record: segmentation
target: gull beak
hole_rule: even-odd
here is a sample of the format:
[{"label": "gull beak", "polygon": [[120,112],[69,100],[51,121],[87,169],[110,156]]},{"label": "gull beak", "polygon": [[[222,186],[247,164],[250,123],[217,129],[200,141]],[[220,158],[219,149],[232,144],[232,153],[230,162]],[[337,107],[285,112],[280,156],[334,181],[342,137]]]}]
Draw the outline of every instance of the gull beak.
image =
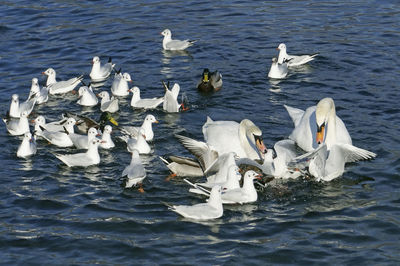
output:
[{"label": "gull beak", "polygon": [[153,122],[155,123],[159,123],[159,121],[157,120],[155,121]]}]

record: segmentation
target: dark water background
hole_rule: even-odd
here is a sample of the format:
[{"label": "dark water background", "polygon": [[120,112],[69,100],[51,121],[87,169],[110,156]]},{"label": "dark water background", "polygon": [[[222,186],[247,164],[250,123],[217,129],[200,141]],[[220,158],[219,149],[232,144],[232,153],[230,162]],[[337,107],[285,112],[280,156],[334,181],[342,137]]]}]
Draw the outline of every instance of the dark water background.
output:
[{"label": "dark water background", "polygon": [[[101,151],[101,164],[87,169],[69,168],[61,164],[50,152],[73,152],[73,149],[60,149],[39,141],[37,155],[27,160],[17,158],[15,154],[21,138],[8,135],[3,124],[0,134],[1,153],[0,184],[0,260],[2,264],[227,264],[344,264],[395,265],[400,263],[400,165],[399,108],[400,40],[400,6],[398,1],[142,1],[0,1],[0,113],[6,114],[12,93],[18,93],[23,100],[27,97],[32,77],[38,77],[42,85],[46,80],[39,74],[50,66],[57,70],[59,80],[85,73],[87,82],[93,56],[99,55],[103,62],[111,55],[118,68],[131,74],[135,84],[142,89],[142,97],[163,96],[162,80],[178,82],[190,101],[191,111],[179,114],[166,114],[160,109],[149,112],[132,110],[129,105],[130,97],[123,100],[118,120],[120,124],[139,125],[147,113],[153,113],[161,123],[154,126],[155,136],[152,155],[142,156],[148,175],[144,183],[145,193],[122,188],[120,174],[130,160],[130,155],[121,141],[112,151]],[[339,116],[344,120],[356,146],[378,153],[376,160],[348,165],[343,176],[329,183],[319,183],[302,179],[278,183],[260,192],[258,202],[250,205],[224,207],[224,217],[211,222],[196,223],[180,218],[159,202],[166,201],[176,204],[196,204],[204,199],[188,194],[188,185],[179,180],[165,181],[169,173],[157,156],[168,154],[189,155],[172,135],[184,132],[198,139],[202,138],[201,127],[208,115],[217,120],[232,120],[251,119],[263,130],[265,143],[269,146],[289,135],[293,125],[282,104],[304,109],[326,96],[334,98]],[[291,54],[321,52],[317,60],[292,72],[282,82],[270,82],[267,77],[271,58],[277,55],[276,48],[280,42],[285,42]],[[99,117],[99,107],[83,108],[76,104],[77,96],[52,97],[46,105],[35,108],[33,117],[42,114],[52,121],[66,110],[84,113],[92,117]],[[195,85],[205,67],[218,70],[223,74],[224,86],[222,90],[210,96],[198,94]],[[162,51],[160,31],[170,27],[175,38],[182,39],[189,38],[199,40],[187,53],[167,53]],[[102,89],[110,90],[110,79]]]}]

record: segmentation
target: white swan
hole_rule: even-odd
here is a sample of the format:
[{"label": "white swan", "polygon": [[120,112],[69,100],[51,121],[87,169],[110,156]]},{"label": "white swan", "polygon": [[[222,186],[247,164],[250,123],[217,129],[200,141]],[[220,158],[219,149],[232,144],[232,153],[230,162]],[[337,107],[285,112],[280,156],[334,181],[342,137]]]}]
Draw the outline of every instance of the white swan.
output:
[{"label": "white swan", "polygon": [[[332,98],[325,98],[320,100],[317,106],[309,107],[305,112],[299,109],[285,106],[294,123],[295,127],[289,138],[295,141],[299,147],[306,151],[311,151],[317,148],[320,144],[325,143],[328,151],[335,145],[340,144],[347,144],[349,150],[353,149],[355,156],[358,152],[359,148],[352,146],[352,140],[343,121],[336,115],[335,106],[334,102]],[[376,156],[373,152],[364,151],[369,153],[371,158]]]},{"label": "white swan", "polygon": [[205,141],[209,145],[220,154],[234,152],[239,158],[263,159],[266,151],[267,151],[262,138],[262,132],[252,121],[245,119],[238,123],[234,121],[214,121],[208,116],[207,120],[202,129]]}]

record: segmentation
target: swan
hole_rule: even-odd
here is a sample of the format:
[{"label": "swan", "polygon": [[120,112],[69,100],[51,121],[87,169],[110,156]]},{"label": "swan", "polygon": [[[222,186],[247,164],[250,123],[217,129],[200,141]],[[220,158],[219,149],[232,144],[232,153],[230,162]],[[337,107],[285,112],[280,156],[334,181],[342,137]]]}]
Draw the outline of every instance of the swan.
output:
[{"label": "swan", "polygon": [[[299,109],[285,106],[294,123],[295,127],[289,138],[295,141],[299,147],[308,152],[317,148],[320,144],[325,143],[328,151],[335,145],[340,144],[347,144],[347,148],[355,154],[357,154],[359,149],[352,145],[352,140],[343,121],[336,115],[335,104],[332,98],[327,97],[320,100],[316,106],[309,107],[305,112]],[[377,156],[373,152],[364,151],[368,153],[371,158]]]},{"label": "swan", "polygon": [[208,116],[206,123],[203,125],[202,130],[205,142],[220,154],[235,152],[237,156],[241,158],[260,159],[262,160],[267,150],[262,139],[262,132],[253,122],[248,119],[245,119],[238,123],[234,121],[214,121]]}]

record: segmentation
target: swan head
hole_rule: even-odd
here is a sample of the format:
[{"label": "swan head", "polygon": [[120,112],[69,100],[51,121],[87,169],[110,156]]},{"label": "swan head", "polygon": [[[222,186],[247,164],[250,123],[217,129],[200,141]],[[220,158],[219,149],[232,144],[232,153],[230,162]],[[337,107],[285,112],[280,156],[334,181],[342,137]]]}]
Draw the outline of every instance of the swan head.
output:
[{"label": "swan head", "polygon": [[263,141],[262,136],[262,132],[259,127],[258,127],[251,121],[247,119],[245,119],[241,121],[240,126],[241,128],[245,128],[246,130],[246,137],[249,139],[250,143],[256,147],[261,159],[263,159],[265,154],[267,151],[267,149]]},{"label": "swan head", "polygon": [[315,114],[316,114],[317,131],[316,136],[316,141],[318,144],[322,144],[325,138],[325,129],[328,123],[328,120],[331,115],[335,115],[335,107],[333,99],[328,97],[328,98],[321,99],[317,105]]}]

